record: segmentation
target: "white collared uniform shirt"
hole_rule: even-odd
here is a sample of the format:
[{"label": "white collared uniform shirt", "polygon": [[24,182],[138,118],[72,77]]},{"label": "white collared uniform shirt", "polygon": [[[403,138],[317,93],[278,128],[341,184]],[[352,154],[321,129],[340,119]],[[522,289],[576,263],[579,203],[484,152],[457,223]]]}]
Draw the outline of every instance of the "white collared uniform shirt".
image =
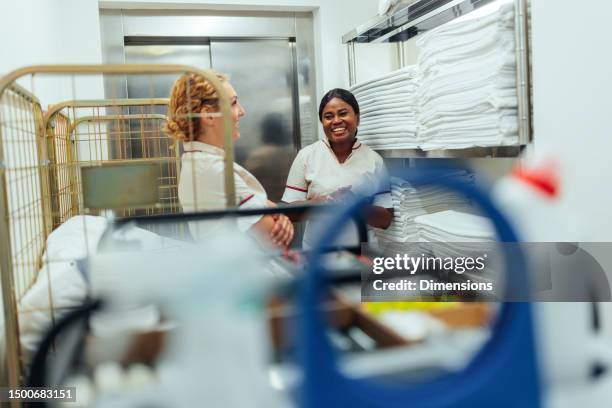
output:
[{"label": "white collared uniform shirt", "polygon": [[[226,201],[224,179],[224,149],[197,141],[191,142],[184,142],[184,152],[181,158],[181,169],[178,187],[178,198],[184,212],[192,212],[214,210],[221,210],[226,208]],[[240,165],[234,163],[234,173],[236,196],[236,200],[241,208],[258,208],[267,207],[267,196],[265,190],[255,177]],[[222,219],[193,222],[189,223],[191,233],[196,240],[219,231],[227,222]],[[240,231],[246,231],[262,217],[260,216],[235,218],[235,224]]]},{"label": "white collared uniform shirt", "polygon": [[[344,163],[340,163],[331,148],[327,139],[316,142],[300,150],[291,167],[283,197],[284,202],[290,203],[328,195],[344,187],[350,187],[352,192],[363,195],[374,196],[373,205],[385,208],[393,208],[388,175],[382,158],[370,148],[357,140],[353,146],[351,153]],[[343,232],[335,245],[354,245],[358,244],[357,228],[354,224]],[[304,247],[310,248],[314,246],[312,229],[307,224],[303,242]]]}]

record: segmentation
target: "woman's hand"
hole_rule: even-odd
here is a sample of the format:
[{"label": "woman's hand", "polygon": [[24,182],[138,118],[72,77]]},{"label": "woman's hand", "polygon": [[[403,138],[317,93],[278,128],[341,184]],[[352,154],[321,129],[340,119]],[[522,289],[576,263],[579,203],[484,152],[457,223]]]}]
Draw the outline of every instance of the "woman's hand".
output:
[{"label": "woman's hand", "polygon": [[[302,203],[315,204],[321,204],[333,201],[333,198],[329,195],[322,195],[324,196],[319,196],[311,198],[304,202]],[[301,204],[302,202],[298,203]]]},{"label": "woman's hand", "polygon": [[347,186],[339,189],[330,194],[326,195],[319,196],[308,199],[307,202],[313,204],[327,203],[337,201],[345,201],[348,197],[352,197],[353,194],[351,190],[351,186]]},{"label": "woman's hand", "polygon": [[353,197],[354,199],[354,194],[351,190],[351,186],[348,186],[340,188],[328,196],[334,201],[350,201]]},{"label": "woman's hand", "polygon": [[273,214],[272,217],[274,221],[274,225],[270,233],[270,239],[274,245],[282,247],[288,247],[292,240],[294,235],[294,230],[293,225],[288,217],[282,214]]}]

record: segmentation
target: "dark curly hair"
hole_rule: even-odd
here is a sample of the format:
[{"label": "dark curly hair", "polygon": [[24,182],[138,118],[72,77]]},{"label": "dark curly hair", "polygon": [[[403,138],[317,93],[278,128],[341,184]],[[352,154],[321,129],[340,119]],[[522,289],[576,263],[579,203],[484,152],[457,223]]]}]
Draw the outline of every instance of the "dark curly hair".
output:
[{"label": "dark curly hair", "polygon": [[350,91],[340,88],[336,88],[327,92],[322,98],[319,107],[319,118],[322,123],[322,117],[323,111],[325,107],[332,99],[337,98],[341,99],[352,107],[356,115],[359,116],[360,112],[358,103],[354,95]]}]

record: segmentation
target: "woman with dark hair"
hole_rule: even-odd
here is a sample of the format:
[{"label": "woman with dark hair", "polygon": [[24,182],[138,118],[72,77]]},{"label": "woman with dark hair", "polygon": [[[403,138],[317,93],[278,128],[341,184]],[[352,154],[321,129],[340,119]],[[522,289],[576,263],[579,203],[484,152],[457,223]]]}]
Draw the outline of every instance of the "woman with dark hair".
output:
[{"label": "woman with dark hair", "polygon": [[[388,177],[383,160],[377,153],[356,139],[359,122],[359,105],[353,94],[345,89],[335,88],[324,94],[319,107],[319,116],[326,138],[316,142],[300,150],[291,167],[282,201],[289,203],[317,203],[342,199],[351,194],[369,195],[374,197],[367,219],[368,224],[373,227],[386,228],[391,224],[393,214]],[[304,238],[304,245],[312,247],[315,243],[310,241],[308,226]]]}]

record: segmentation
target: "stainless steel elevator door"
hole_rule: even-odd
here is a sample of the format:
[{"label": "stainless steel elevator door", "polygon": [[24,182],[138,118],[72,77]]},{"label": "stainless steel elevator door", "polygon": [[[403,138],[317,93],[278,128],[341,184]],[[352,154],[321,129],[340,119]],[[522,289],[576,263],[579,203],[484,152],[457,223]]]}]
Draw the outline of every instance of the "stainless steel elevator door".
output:
[{"label": "stainless steel elevator door", "polygon": [[[176,45],[172,44],[156,45],[125,45],[125,59],[126,63],[142,64],[181,64],[193,66],[202,69],[211,69],[210,50],[209,44],[184,44]],[[176,79],[176,75],[156,75],[153,82],[150,76],[130,76],[127,80],[127,91],[129,98],[165,98],[169,97],[172,86]]]},{"label": "stainless steel elevator door", "polygon": [[[127,63],[161,63],[184,64],[204,69],[209,68],[228,74],[246,114],[240,121],[241,137],[235,145],[236,161],[251,171],[264,187],[271,201],[281,201],[289,169],[299,145],[299,113],[297,109],[296,98],[293,43],[288,39],[202,39],[202,44],[170,43],[168,39],[161,39],[164,45],[146,44],[146,39],[140,38],[141,43],[125,42],[125,58]],[[176,76],[156,76],[153,83],[149,77],[128,77],[127,91],[129,98],[150,97],[168,97]],[[160,42],[159,38],[149,40]]]},{"label": "stainless steel elevator door", "polygon": [[286,183],[286,179],[297,148],[296,142],[299,138],[296,132],[299,128],[294,96],[295,82],[292,43],[287,39],[257,39],[235,40],[211,40],[210,44],[213,68],[230,75],[230,81],[237,92],[239,101],[246,110],[246,114],[240,121],[241,136],[235,146],[236,161],[251,171],[264,187],[272,201],[280,201]]}]

